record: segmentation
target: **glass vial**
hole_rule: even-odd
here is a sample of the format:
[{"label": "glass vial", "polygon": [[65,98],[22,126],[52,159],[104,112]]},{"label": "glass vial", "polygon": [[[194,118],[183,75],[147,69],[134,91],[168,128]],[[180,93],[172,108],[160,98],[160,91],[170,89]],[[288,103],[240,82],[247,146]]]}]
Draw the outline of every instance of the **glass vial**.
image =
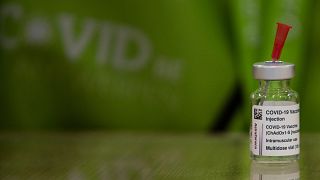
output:
[{"label": "glass vial", "polygon": [[281,61],[266,61],[268,62],[257,63],[253,65],[253,77],[259,81],[259,88],[251,94],[252,110],[252,121],[250,130],[251,142],[251,156],[254,161],[261,163],[287,163],[298,160],[300,149],[300,137],[299,100],[298,93],[290,88],[290,81],[294,76],[294,65],[289,63],[285,63]]}]

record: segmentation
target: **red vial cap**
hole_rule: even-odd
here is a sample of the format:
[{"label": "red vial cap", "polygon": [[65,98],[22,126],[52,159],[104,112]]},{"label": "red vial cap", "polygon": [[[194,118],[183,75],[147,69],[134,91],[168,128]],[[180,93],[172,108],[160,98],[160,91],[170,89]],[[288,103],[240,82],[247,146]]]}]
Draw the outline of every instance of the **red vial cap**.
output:
[{"label": "red vial cap", "polygon": [[277,23],[278,27],[277,26],[277,31],[275,39],[274,44],[272,55],[272,60],[275,61],[279,60],[280,56],[281,56],[281,52],[287,37],[289,31],[292,27],[288,25],[280,23]]}]

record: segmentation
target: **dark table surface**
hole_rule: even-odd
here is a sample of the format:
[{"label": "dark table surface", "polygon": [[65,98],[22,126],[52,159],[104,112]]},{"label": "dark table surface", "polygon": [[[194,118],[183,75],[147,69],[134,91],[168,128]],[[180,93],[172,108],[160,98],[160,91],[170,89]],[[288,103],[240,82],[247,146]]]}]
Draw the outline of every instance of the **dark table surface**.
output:
[{"label": "dark table surface", "polygon": [[117,180],[146,179],[150,180],[155,179],[223,179],[258,179],[270,179],[274,180],[281,179],[291,180],[302,179],[315,180],[320,179],[320,134],[302,134],[301,139],[301,157],[298,163],[294,163],[287,165],[260,165],[251,162],[249,157],[248,136],[244,134],[227,134],[215,135],[175,133],[146,133],[112,132],[51,132],[23,133],[1,132],[0,137],[0,179],[14,180],[19,179],[64,179],[75,180],[96,179]]}]

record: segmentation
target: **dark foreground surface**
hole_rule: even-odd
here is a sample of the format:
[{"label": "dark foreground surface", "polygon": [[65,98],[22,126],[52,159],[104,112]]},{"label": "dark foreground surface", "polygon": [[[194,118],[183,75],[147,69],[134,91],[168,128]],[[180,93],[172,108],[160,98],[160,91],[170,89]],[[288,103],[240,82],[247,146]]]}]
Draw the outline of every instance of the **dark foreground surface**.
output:
[{"label": "dark foreground surface", "polygon": [[288,165],[267,166],[256,165],[249,160],[248,136],[241,134],[209,135],[195,134],[170,134],[114,132],[110,133],[96,132],[70,133],[21,133],[1,132],[0,137],[0,179],[8,180],[27,179],[56,179],[79,180],[94,179],[101,180],[162,179],[228,179],[232,180],[237,179],[270,179],[274,180],[281,179],[289,180],[304,179],[320,179],[320,134],[304,134],[301,138],[301,158],[299,162]]}]

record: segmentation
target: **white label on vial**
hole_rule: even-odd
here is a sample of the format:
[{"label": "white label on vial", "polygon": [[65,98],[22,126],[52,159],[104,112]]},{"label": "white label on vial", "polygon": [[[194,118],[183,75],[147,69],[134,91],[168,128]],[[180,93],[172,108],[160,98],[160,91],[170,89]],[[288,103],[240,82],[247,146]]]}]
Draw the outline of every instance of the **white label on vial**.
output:
[{"label": "white label on vial", "polygon": [[299,154],[300,138],[299,134],[300,129],[299,120],[299,104],[290,105],[286,104],[289,102],[279,101],[267,101],[262,105],[254,105],[252,108],[252,118],[251,141],[251,150],[254,155],[269,156],[286,156],[295,155]]}]

